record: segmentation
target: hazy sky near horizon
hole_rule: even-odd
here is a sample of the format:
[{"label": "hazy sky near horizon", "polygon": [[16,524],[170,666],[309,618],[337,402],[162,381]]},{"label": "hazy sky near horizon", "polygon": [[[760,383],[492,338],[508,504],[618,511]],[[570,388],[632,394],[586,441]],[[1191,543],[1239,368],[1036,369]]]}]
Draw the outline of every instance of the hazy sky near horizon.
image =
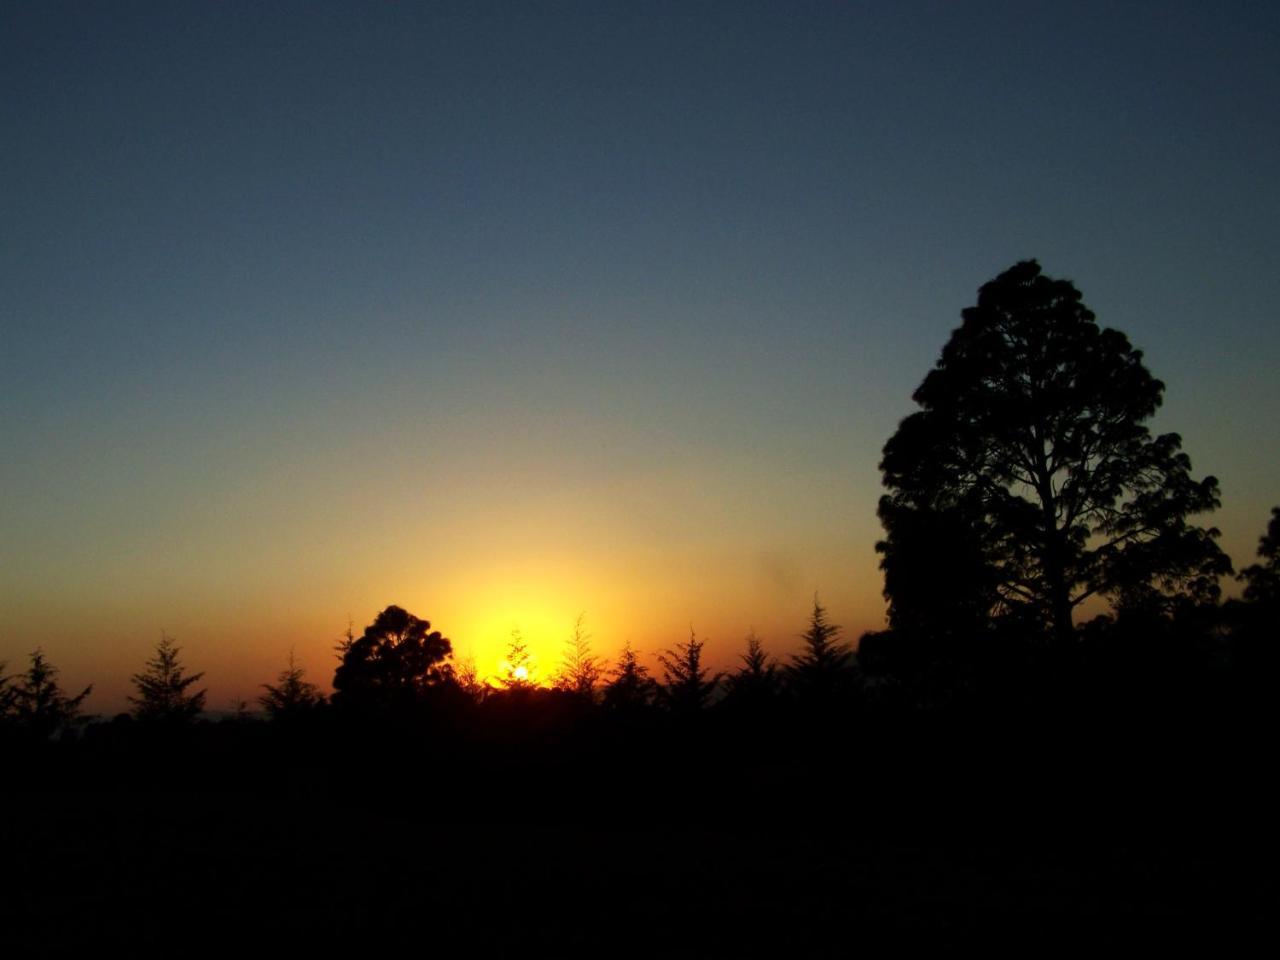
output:
[{"label": "hazy sky near horizon", "polygon": [[875,545],[879,452],[978,286],[1018,260],[1036,256],[1048,274],[1074,279],[1102,323],[1124,330],[1168,389],[1154,429],[1179,431],[1197,472],[1220,478],[1224,507],[1212,518],[1238,567],[1248,562],[1280,490],[1280,188],[1280,6],[1260,3],[467,3],[9,3],[0,8],[0,377],[0,658],[15,668],[39,644],[72,684],[97,683],[90,709],[114,711],[163,630],[177,637],[189,668],[206,670],[210,708],[253,697],[294,648],[313,679],[328,682],[336,636],[394,602],[431,621],[489,671],[517,626],[547,671],[580,610],[604,655],[629,640],[648,653],[697,633],[726,666],[752,626],[775,652],[793,648],[816,591],[851,637],[884,623]]}]

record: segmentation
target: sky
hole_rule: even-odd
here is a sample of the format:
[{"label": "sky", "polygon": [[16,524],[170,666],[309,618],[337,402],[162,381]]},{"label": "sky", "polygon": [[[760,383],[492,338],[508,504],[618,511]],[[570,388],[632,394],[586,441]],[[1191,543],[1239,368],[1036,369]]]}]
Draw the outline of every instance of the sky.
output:
[{"label": "sky", "polygon": [[1224,505],[1211,519],[1238,568],[1249,562],[1280,490],[1280,187],[1280,7],[1266,3],[446,3],[38,3],[0,6],[0,659],[15,669],[39,645],[70,687],[95,683],[89,711],[116,712],[163,631],[177,639],[187,669],[204,671],[211,709],[254,698],[294,652],[312,680],[328,685],[337,638],[393,602],[431,621],[487,674],[518,627],[546,676],[580,612],[601,655],[630,642],[647,657],[696,633],[714,664],[729,667],[751,628],[779,655],[796,648],[816,593],[850,640],[885,623],[876,553],[880,452],[978,287],[1017,261],[1035,256],[1049,275],[1074,280],[1101,323],[1125,331],[1167,391],[1152,430],[1180,432],[1197,474],[1218,476]]}]

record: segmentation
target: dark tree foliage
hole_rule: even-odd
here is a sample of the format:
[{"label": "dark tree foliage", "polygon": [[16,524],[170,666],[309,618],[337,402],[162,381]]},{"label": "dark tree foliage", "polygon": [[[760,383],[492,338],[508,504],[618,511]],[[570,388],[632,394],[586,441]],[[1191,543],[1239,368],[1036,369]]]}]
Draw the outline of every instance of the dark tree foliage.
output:
[{"label": "dark tree foliage", "polygon": [[853,654],[849,645],[839,640],[841,627],[827,622],[825,609],[815,597],[809,627],[802,636],[804,644],[801,650],[792,656],[785,670],[789,687],[802,704],[824,708],[831,706],[852,692],[856,673]]},{"label": "dark tree foliage", "polygon": [[186,676],[179,660],[180,649],[172,638],[162,634],[154,655],[146,664],[146,671],[133,675],[132,681],[139,695],[128,697],[134,705],[134,716],[141,721],[170,724],[188,723],[195,719],[204,708],[206,691],[202,690],[190,694],[186,691],[203,677],[203,672]]},{"label": "dark tree foliage", "polygon": [[1246,567],[1240,574],[1240,579],[1246,584],[1243,593],[1245,601],[1272,606],[1280,605],[1280,507],[1274,507],[1266,533],[1260,539],[1257,554],[1261,562]]},{"label": "dark tree foliage", "polygon": [[29,668],[18,676],[0,680],[0,704],[5,718],[13,723],[19,733],[37,740],[45,740],[75,723],[78,718],[81,705],[92,691],[92,684],[74,697],[66,697],[57,681],[58,670],[46,660],[41,650],[31,652]]},{"label": "dark tree foliage", "polygon": [[594,702],[597,689],[604,673],[600,660],[591,652],[590,635],[585,631],[584,615],[578,615],[573,632],[566,642],[566,648],[554,686],[558,690],[572,694],[587,702]]},{"label": "dark tree foliage", "polygon": [[1195,480],[1177,434],[1152,436],[1144,424],[1160,406],[1164,385],[1152,377],[1123,333],[1099,327],[1071,282],[1046,278],[1035,261],[1023,261],[984,286],[913,398],[921,409],[905,419],[885,447],[881,467],[888,492],[878,510],[887,535],[880,546],[892,627],[910,629],[953,617],[968,623],[981,611],[1039,626],[1061,641],[1073,636],[1073,611],[1092,595],[1106,596],[1117,609],[1172,610],[1179,603],[1217,600],[1219,578],[1232,568],[1215,541],[1219,531],[1191,525],[1188,518],[1218,507],[1218,482],[1212,477]]},{"label": "dark tree foliage", "polygon": [[276,684],[262,684],[265,693],[257,699],[259,703],[273,720],[290,721],[304,717],[323,704],[324,699],[316,685],[304,679],[306,672],[296,663],[295,654],[290,650],[287,667],[278,675]]},{"label": "dark tree foliage", "polygon": [[746,638],[746,651],[738,656],[743,666],[725,676],[726,697],[726,706],[753,709],[760,709],[774,702],[781,691],[781,677],[778,666],[764,649],[762,642],[753,631]]},{"label": "dark tree foliage", "polygon": [[504,691],[523,694],[536,688],[535,667],[528,646],[519,629],[512,631],[506,655],[498,681]]},{"label": "dark tree foliage", "polygon": [[385,608],[359,638],[341,645],[341,662],[335,673],[333,702],[335,706],[377,710],[408,708],[426,701],[432,690],[446,684],[453,678],[448,660],[452,655],[450,640],[433,630],[429,621],[418,618],[395,605]]},{"label": "dark tree foliage", "polygon": [[660,654],[658,658],[663,670],[663,679],[659,693],[662,701],[674,714],[695,714],[706,707],[718,686],[720,674],[710,674],[701,661],[705,641],[698,641],[691,630],[690,639]]},{"label": "dark tree foliage", "polygon": [[610,673],[610,678],[604,688],[602,696],[603,705],[608,709],[617,712],[632,712],[646,708],[652,704],[656,693],[656,684],[649,675],[647,668],[640,663],[637,653],[628,641]]}]

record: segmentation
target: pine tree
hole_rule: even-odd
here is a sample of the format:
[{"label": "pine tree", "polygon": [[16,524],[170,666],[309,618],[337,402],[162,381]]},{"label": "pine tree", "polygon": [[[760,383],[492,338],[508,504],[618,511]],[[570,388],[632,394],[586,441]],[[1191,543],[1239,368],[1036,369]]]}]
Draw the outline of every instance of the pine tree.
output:
[{"label": "pine tree", "polygon": [[853,655],[849,646],[839,641],[840,626],[827,623],[825,610],[815,596],[809,628],[802,636],[804,646],[800,652],[793,655],[786,671],[789,686],[803,706],[825,707],[833,705],[841,698],[851,692],[854,675]]},{"label": "pine tree", "polygon": [[695,713],[705,708],[719,683],[720,674],[711,674],[702,666],[701,657],[705,641],[698,641],[691,628],[690,639],[659,655],[658,659],[663,668],[663,680],[660,692],[663,702],[673,713],[686,714]]},{"label": "pine tree", "polygon": [[653,703],[656,683],[648,676],[648,670],[639,661],[637,653],[628,640],[610,673],[610,679],[604,688],[602,698],[605,707],[616,712],[633,712],[646,708]]},{"label": "pine tree", "polygon": [[506,657],[501,666],[499,682],[506,691],[529,691],[537,686],[535,676],[536,669],[526,643],[519,629],[514,629],[511,634]]},{"label": "pine tree", "polygon": [[600,660],[591,653],[590,638],[584,627],[584,614],[580,614],[576,620],[573,632],[566,642],[566,650],[555,683],[555,688],[575,695],[589,702],[593,702],[602,676]]},{"label": "pine tree", "polygon": [[726,677],[726,703],[743,707],[759,708],[773,701],[781,690],[781,679],[777,666],[765,651],[761,641],[753,631],[746,637],[746,652],[738,656],[743,666]]},{"label": "pine tree", "polygon": [[147,663],[145,672],[133,675],[132,680],[139,696],[127,698],[135,705],[134,716],[141,721],[172,724],[190,723],[204,709],[206,690],[188,694],[187,690],[204,676],[203,671],[186,677],[178,657],[180,650],[173,638],[163,634],[154,655]]},{"label": "pine tree", "polygon": [[15,682],[0,692],[0,701],[4,702],[11,717],[20,732],[37,740],[45,740],[74,723],[78,717],[81,705],[91,692],[92,684],[75,697],[66,697],[57,682],[58,670],[45,659],[39,648],[30,655],[30,665],[26,672],[9,679]]},{"label": "pine tree", "polygon": [[267,684],[262,685],[267,692],[258,698],[259,702],[273,720],[292,720],[304,715],[321,705],[324,699],[316,685],[304,679],[304,670],[297,664],[294,651],[290,649],[287,668],[279,674],[275,685]]}]

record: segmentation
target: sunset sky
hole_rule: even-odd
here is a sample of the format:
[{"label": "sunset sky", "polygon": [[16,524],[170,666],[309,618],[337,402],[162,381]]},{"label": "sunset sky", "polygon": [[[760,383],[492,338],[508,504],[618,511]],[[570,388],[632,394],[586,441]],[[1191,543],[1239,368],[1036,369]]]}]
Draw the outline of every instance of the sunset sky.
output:
[{"label": "sunset sky", "polygon": [[70,685],[96,684],[89,711],[115,712],[163,630],[177,639],[189,669],[205,671],[211,709],[254,698],[294,649],[312,680],[328,685],[337,637],[392,602],[430,620],[489,673],[518,626],[546,674],[580,611],[603,656],[630,641],[647,655],[698,633],[715,665],[728,666],[752,627],[777,654],[794,648],[816,592],[850,638],[884,624],[876,555],[879,452],[980,285],[1021,258],[1074,281],[1103,324],[1124,330],[1168,389],[1154,429],[1179,431],[1197,472],[1220,478],[1222,546],[1246,565],[1280,493],[1280,12],[1276,4],[1078,3],[179,3],[10,2],[0,7],[0,493],[0,656],[13,672],[40,645]]}]

